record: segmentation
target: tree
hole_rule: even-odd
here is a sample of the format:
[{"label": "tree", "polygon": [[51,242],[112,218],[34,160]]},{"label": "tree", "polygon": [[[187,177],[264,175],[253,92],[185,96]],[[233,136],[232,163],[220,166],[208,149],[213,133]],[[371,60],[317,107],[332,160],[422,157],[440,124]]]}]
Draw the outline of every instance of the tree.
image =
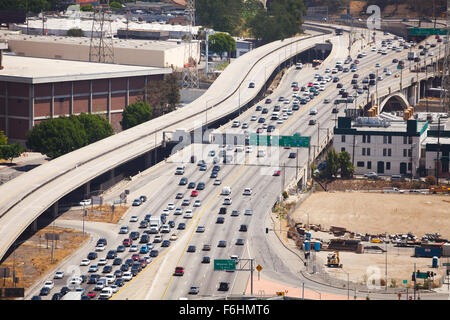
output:
[{"label": "tree", "polygon": [[196,16],[200,25],[220,31],[229,33],[237,36],[239,27],[241,24],[241,15],[243,4],[243,0],[196,0]]},{"label": "tree", "polygon": [[14,158],[18,157],[25,151],[23,147],[23,146],[18,143],[14,143],[14,144],[5,145],[1,145],[0,148],[0,157],[1,159],[10,160],[11,164]]},{"label": "tree", "polygon": [[111,9],[115,10],[119,10],[123,8],[122,4],[120,2],[116,1],[112,1],[110,4]]},{"label": "tree", "polygon": [[338,164],[340,169],[340,173],[342,178],[348,178],[352,177],[354,172],[354,168],[350,158],[350,154],[345,151],[343,151],[338,154]]},{"label": "tree", "polygon": [[175,110],[176,106],[180,100],[180,88],[177,77],[173,74],[166,76],[164,80],[159,80],[153,81],[146,86],[142,91],[140,101],[143,101],[149,104],[152,108],[152,118],[155,118],[172,111]]},{"label": "tree", "polygon": [[87,144],[90,144],[105,138],[114,134],[114,130],[108,120],[103,117],[99,115],[90,114],[86,113],[82,113],[78,115],[71,115],[70,117],[71,121],[77,121],[81,124],[83,128],[86,133],[87,140]]},{"label": "tree", "polygon": [[46,155],[51,158],[55,158],[85,146],[88,142],[86,133],[82,124],[78,121],[72,121],[70,118],[64,117],[45,120],[27,132],[27,140],[26,144],[29,149]]},{"label": "tree", "polygon": [[74,37],[84,37],[84,33],[82,29],[78,28],[72,28],[67,31],[67,36]]},{"label": "tree", "polygon": [[232,52],[236,50],[236,42],[233,37],[228,34],[219,32],[214,34],[209,37],[209,49],[219,55],[222,58],[224,52],[228,52],[228,57],[230,57]]},{"label": "tree", "polygon": [[88,5],[84,5],[80,6],[80,10],[86,12],[91,12],[93,11],[93,7],[92,4],[86,4]]},{"label": "tree", "polygon": [[5,135],[3,130],[0,130],[0,146],[4,145],[8,145],[7,144],[8,139],[6,135]]},{"label": "tree", "polygon": [[337,176],[338,171],[339,167],[338,157],[334,149],[335,148],[332,148],[328,150],[326,157],[326,167],[324,171],[326,177],[330,179]]},{"label": "tree", "polygon": [[125,130],[145,122],[150,120],[152,117],[152,109],[148,103],[144,101],[139,101],[129,105],[124,109],[123,114],[123,118],[121,122],[122,129]]},{"label": "tree", "polygon": [[172,73],[166,77],[165,82],[166,86],[166,90],[167,102],[171,108],[175,108],[176,106],[180,101],[180,86],[177,79],[176,75]]}]

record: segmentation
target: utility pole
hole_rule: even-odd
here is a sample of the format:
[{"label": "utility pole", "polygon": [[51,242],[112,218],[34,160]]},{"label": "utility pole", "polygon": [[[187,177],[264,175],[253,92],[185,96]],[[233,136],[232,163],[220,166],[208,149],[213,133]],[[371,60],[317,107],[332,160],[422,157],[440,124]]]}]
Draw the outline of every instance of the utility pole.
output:
[{"label": "utility pole", "polygon": [[440,148],[440,115],[438,118],[438,133],[437,148],[436,165],[436,184],[439,185],[439,170],[440,162],[439,158]]}]

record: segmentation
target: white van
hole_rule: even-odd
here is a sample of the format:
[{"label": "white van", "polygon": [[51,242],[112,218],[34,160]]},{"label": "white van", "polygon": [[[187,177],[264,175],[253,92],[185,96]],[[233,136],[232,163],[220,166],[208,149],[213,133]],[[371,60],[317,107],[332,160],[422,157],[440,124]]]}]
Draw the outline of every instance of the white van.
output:
[{"label": "white van", "polygon": [[223,187],[222,191],[222,195],[230,195],[231,193],[231,187],[227,186]]},{"label": "white van", "polygon": [[102,289],[99,296],[99,299],[107,299],[111,298],[113,293],[113,289],[109,287],[106,287]]}]

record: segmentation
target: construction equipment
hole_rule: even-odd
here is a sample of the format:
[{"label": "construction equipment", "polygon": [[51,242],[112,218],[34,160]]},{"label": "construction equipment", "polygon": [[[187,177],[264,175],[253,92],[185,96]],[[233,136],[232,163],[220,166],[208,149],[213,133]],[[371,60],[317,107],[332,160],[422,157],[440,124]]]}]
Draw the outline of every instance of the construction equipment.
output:
[{"label": "construction equipment", "polygon": [[327,257],[327,267],[340,268],[342,268],[342,264],[340,264],[339,252],[336,251],[336,252],[329,253]]}]

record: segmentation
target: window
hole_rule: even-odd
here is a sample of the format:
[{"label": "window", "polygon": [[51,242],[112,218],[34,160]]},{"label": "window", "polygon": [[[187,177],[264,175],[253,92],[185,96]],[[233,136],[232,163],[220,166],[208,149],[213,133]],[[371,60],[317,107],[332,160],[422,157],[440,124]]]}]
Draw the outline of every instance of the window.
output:
[{"label": "window", "polygon": [[407,144],[407,136],[403,136],[403,144]]},{"label": "window", "polygon": [[383,136],[383,144],[387,144],[388,140],[387,138],[389,138],[387,136]]},{"label": "window", "polygon": [[407,155],[408,153],[408,149],[403,149],[403,157],[407,157],[409,155]]},{"label": "window", "polygon": [[390,162],[386,162],[386,170],[390,170],[391,168],[391,163]]},{"label": "window", "polygon": [[371,143],[370,135],[368,135],[367,138],[367,143]]},{"label": "window", "polygon": [[370,156],[370,148],[367,148],[366,152],[367,150],[367,156]]},{"label": "window", "polygon": [[366,154],[366,148],[362,148],[362,156],[365,156]]},{"label": "window", "polygon": [[392,136],[388,136],[388,144],[392,144]]},{"label": "window", "polygon": [[408,164],[408,171],[411,171],[412,169],[412,165],[410,161]]},{"label": "window", "polygon": [[362,138],[362,142],[365,143],[366,143],[366,135],[363,135]]},{"label": "window", "polygon": [[358,161],[357,163],[357,167],[364,167],[364,161]]},{"label": "window", "polygon": [[341,150],[341,152],[345,152],[345,147],[342,147]]},{"label": "window", "polygon": [[387,152],[386,150],[388,149],[384,148],[383,151],[383,156],[386,156]]},{"label": "window", "polygon": [[412,144],[412,136],[409,136],[408,139],[408,144]]},{"label": "window", "polygon": [[412,155],[412,150],[410,149],[407,150],[408,153],[408,157],[411,157]]},{"label": "window", "polygon": [[367,169],[371,169],[371,161],[368,161],[367,164]]},{"label": "window", "polygon": [[388,155],[389,157],[392,156],[391,149],[390,148],[386,151],[388,151]]},{"label": "window", "polygon": [[341,137],[341,142],[344,143],[346,142],[346,137],[347,136],[343,135]]}]

